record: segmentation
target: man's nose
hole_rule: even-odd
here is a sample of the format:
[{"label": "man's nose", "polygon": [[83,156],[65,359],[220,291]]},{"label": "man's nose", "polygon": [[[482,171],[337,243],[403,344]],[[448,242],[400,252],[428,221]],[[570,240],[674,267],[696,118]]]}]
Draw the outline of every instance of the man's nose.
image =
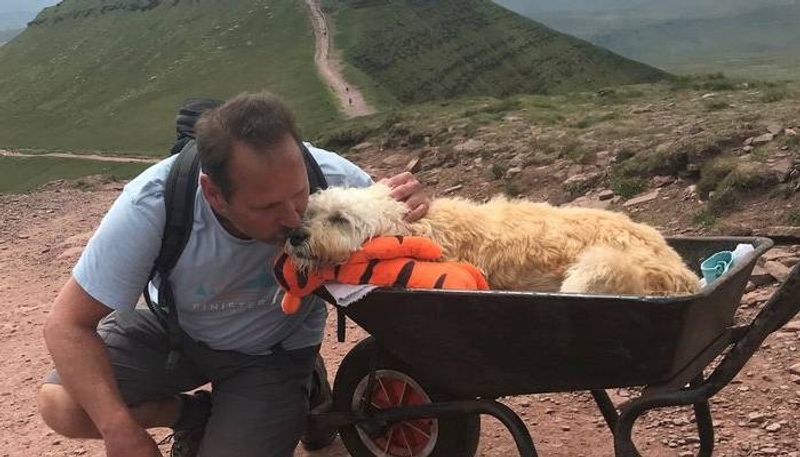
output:
[{"label": "man's nose", "polygon": [[290,204],[285,204],[281,209],[281,213],[279,221],[284,227],[288,227],[293,228],[299,227],[302,223],[302,214],[295,209],[294,205]]},{"label": "man's nose", "polygon": [[297,247],[303,244],[308,238],[308,232],[301,228],[291,229],[288,233],[288,237],[289,241],[292,246]]}]

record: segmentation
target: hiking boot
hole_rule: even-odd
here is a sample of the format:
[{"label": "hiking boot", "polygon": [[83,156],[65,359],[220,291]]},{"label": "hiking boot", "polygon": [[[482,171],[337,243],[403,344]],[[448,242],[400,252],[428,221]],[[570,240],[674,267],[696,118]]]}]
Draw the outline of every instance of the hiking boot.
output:
[{"label": "hiking boot", "polygon": [[205,390],[200,390],[190,394],[180,394],[182,404],[180,417],[173,426],[173,433],[164,438],[159,444],[164,444],[172,441],[169,457],[196,457],[205,431],[205,427],[211,411],[211,393]]},{"label": "hiking boot", "polygon": [[158,444],[163,444],[172,441],[172,446],[168,457],[196,457],[198,453],[203,436],[205,431],[205,427],[188,430],[176,431],[169,435]]},{"label": "hiking boot", "polygon": [[[318,354],[315,363],[314,371],[312,375],[312,379],[309,402],[311,414],[328,412],[333,410],[333,400],[331,387],[328,381],[326,368],[322,356]],[[301,438],[304,448],[308,451],[315,451],[326,447],[332,443],[335,439],[337,431],[333,430],[320,429],[314,426],[315,421],[309,420],[306,430]]]}]

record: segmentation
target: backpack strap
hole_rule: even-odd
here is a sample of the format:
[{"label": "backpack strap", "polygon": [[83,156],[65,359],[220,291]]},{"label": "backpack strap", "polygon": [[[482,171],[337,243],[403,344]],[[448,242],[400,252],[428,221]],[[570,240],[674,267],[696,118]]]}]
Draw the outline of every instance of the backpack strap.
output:
[{"label": "backpack strap", "polygon": [[297,142],[302,152],[308,176],[310,188],[308,192],[314,193],[320,190],[328,189],[328,185],[324,175],[319,165],[313,157],[313,156],[303,142]]},{"label": "backpack strap", "polygon": [[[167,331],[170,344],[170,350],[167,360],[167,370],[174,369],[180,357],[181,332],[172,287],[169,280],[170,273],[177,263],[191,235],[194,217],[194,210],[200,166],[195,139],[189,139],[185,143],[170,171],[165,186],[164,195],[166,218],[161,248],[152,268],[147,284],[144,289],[144,296],[148,307],[158,318]],[[309,180],[310,193],[327,188],[328,184],[320,167],[306,146],[301,141],[298,144],[303,156]],[[158,293],[158,303],[153,302],[149,293],[149,283],[159,276]]]},{"label": "backpack strap", "polygon": [[[187,140],[171,169],[165,184],[164,195],[166,219],[160,252],[154,263],[144,293],[145,299],[150,310],[156,315],[167,330],[170,344],[170,351],[167,361],[167,370],[174,369],[178,361],[181,334],[172,286],[169,280],[170,273],[179,259],[190,236],[193,224],[196,193],[198,185],[199,167],[195,140]],[[153,302],[149,293],[149,284],[157,274],[159,278],[158,291],[158,303]]]}]

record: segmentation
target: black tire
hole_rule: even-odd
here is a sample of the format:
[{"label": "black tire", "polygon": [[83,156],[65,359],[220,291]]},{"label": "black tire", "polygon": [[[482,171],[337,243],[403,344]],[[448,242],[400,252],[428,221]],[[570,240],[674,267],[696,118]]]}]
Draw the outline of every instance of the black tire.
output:
[{"label": "black tire", "polygon": [[[432,433],[427,445],[415,457],[474,457],[480,436],[480,415],[464,415],[434,419],[436,432]],[[334,407],[338,411],[352,411],[359,384],[363,390],[370,371],[371,360],[377,344],[373,338],[369,337],[358,344],[349,352],[340,364],[335,380],[333,390]],[[381,370],[382,376],[390,377],[402,375],[415,383],[414,389],[421,389],[433,402],[450,400],[447,396],[436,392],[428,386],[421,384],[414,376],[410,367],[383,351],[377,369]],[[340,430],[341,439],[349,453],[354,457],[374,457],[385,454],[371,450],[376,448],[377,443],[369,438],[365,431],[353,425]],[[396,457],[406,456],[409,454],[397,452]]]}]

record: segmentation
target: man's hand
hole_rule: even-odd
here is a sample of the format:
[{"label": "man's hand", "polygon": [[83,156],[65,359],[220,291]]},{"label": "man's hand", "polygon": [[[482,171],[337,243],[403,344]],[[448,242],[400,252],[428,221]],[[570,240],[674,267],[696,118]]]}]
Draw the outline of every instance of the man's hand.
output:
[{"label": "man's hand", "polygon": [[127,427],[117,429],[104,435],[107,457],[164,457],[155,442],[146,430],[137,424],[134,423]]},{"label": "man's hand", "polygon": [[410,210],[403,218],[408,222],[415,222],[427,214],[431,201],[426,189],[424,185],[418,181],[412,173],[408,172],[404,172],[389,178],[382,179],[380,183],[387,185],[391,190],[391,197],[406,204]]}]

